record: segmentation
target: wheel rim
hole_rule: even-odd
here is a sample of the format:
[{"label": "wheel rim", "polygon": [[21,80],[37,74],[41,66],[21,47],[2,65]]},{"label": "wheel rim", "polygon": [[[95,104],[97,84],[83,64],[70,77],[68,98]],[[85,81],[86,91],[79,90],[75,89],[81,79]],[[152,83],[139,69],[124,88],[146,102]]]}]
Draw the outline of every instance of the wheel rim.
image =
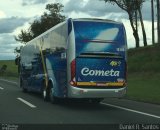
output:
[{"label": "wheel rim", "polygon": [[45,89],[44,91],[43,89],[43,98],[45,99],[47,94]]}]

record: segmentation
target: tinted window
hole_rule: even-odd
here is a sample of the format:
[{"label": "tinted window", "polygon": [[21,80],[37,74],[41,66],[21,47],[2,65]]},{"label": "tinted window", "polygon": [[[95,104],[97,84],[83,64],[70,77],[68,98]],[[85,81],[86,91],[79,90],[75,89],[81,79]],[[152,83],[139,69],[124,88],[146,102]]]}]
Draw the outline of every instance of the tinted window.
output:
[{"label": "tinted window", "polygon": [[74,21],[73,24],[74,25],[75,37],[76,39],[91,40],[96,40],[107,41],[105,42],[110,41],[115,41],[115,42],[120,40],[120,39],[125,36],[123,36],[122,26],[121,24],[117,24],[104,22],[100,22],[84,21]]}]

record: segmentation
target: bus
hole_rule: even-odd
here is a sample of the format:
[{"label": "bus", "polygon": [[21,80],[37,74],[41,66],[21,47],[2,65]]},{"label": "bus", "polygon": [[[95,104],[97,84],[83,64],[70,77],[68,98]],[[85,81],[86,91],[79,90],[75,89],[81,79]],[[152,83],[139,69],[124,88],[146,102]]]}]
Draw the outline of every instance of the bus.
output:
[{"label": "bus", "polygon": [[53,27],[39,36],[29,42],[21,48],[20,57],[20,71],[19,82],[20,86],[24,92],[28,91],[32,91],[41,93],[44,100],[49,100],[53,103],[57,103],[59,99],[65,98],[88,99],[93,102],[99,103],[101,101],[105,98],[110,97],[115,97],[119,98],[124,96],[126,94],[127,84],[127,64],[126,62],[127,58],[126,53],[127,47],[127,43],[125,29],[123,24],[115,21],[100,19],[83,18],[73,19],[70,18],[63,22]]}]

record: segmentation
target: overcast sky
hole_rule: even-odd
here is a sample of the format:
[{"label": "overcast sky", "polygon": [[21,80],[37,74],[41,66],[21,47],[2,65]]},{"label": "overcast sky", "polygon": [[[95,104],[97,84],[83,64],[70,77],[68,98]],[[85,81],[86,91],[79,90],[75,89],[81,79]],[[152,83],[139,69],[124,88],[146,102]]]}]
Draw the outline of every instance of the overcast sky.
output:
[{"label": "overcast sky", "polygon": [[[135,47],[134,37],[133,39],[132,30],[130,24],[128,20],[128,16],[126,12],[125,12],[115,5],[107,4],[102,0],[6,0],[0,2],[0,60],[7,59],[14,59],[15,57],[14,52],[14,48],[22,45],[23,44],[16,42],[13,37],[19,34],[21,29],[26,29],[29,27],[29,23],[31,22],[42,15],[46,10],[45,9],[46,4],[58,2],[63,4],[64,6],[63,10],[64,10],[63,14],[68,18],[95,18],[110,19],[118,21],[123,22],[125,26],[127,34],[127,36],[128,48]],[[148,0],[148,1],[144,3],[142,10],[147,37],[148,43],[151,43],[151,23],[150,4],[150,0]],[[142,38],[141,31],[139,28],[140,40],[141,46],[142,44]]]}]

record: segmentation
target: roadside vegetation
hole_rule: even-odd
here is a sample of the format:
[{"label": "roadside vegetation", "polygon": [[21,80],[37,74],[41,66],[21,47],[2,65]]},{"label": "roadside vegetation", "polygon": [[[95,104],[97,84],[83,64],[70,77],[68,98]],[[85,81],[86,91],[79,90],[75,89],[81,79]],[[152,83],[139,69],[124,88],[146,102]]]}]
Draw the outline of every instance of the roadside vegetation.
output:
[{"label": "roadside vegetation", "polygon": [[15,61],[13,60],[1,60],[0,63],[0,70],[4,68],[2,67],[5,66],[7,67],[2,71],[4,72],[0,71],[0,78],[2,78],[12,80],[17,80],[18,78],[18,67],[19,66],[15,65]]},{"label": "roadside vegetation", "polygon": [[153,45],[136,49],[130,49],[128,52],[128,87],[127,98],[135,100],[160,104],[160,50],[160,44],[156,44],[154,45]]}]

